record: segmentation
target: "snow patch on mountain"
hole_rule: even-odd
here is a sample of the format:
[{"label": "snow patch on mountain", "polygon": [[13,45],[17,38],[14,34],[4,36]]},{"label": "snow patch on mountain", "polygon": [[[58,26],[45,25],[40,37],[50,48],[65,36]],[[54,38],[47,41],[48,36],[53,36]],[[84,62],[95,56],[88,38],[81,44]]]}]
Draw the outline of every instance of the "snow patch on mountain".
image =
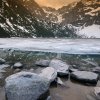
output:
[{"label": "snow patch on mountain", "polygon": [[100,12],[100,7],[99,7],[95,9],[92,9],[91,7],[91,11],[87,13],[84,14],[94,16],[97,14],[98,14],[99,10]]},{"label": "snow patch on mountain", "polygon": [[80,35],[87,36],[85,37],[92,38],[100,38],[100,25],[97,25],[93,24],[93,25],[82,28],[82,27],[78,29],[77,34]]},{"label": "snow patch on mountain", "polygon": [[57,23],[61,23],[64,19],[61,14],[58,14],[57,16],[58,20]]}]

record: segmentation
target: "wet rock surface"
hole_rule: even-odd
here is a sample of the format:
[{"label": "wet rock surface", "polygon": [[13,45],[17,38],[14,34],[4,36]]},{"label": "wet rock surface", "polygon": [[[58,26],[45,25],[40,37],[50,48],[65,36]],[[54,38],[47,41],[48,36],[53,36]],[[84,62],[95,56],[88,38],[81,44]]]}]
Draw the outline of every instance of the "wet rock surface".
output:
[{"label": "wet rock surface", "polygon": [[71,79],[77,80],[78,81],[82,83],[86,83],[89,84],[87,83],[92,84],[97,84],[98,80],[98,75],[92,72],[84,71],[75,71],[77,72],[72,72],[71,75]]},{"label": "wet rock surface", "polygon": [[42,98],[44,100],[42,96],[43,95],[47,92],[49,88],[49,84],[48,80],[43,77],[40,77],[39,75],[29,72],[21,72],[10,76],[7,78],[6,78],[5,82],[6,80],[5,88],[6,96],[7,100],[36,100],[40,98]]}]

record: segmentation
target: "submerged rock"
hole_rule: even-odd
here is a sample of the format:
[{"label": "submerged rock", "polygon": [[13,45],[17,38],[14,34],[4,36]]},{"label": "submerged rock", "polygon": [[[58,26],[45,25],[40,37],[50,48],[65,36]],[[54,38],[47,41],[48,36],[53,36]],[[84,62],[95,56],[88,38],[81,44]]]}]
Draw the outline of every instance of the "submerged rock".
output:
[{"label": "submerged rock", "polygon": [[0,58],[0,64],[4,64],[6,61],[4,59]]},{"label": "submerged rock", "polygon": [[61,79],[61,78],[58,77],[57,79],[57,83],[62,86],[66,86],[65,85]]},{"label": "submerged rock", "polygon": [[95,87],[94,89],[94,93],[97,100],[99,100],[100,98],[100,87]]},{"label": "submerged rock", "polygon": [[45,100],[44,96],[45,97],[47,98],[49,96],[46,94],[49,88],[49,84],[50,85],[47,79],[43,77],[41,77],[38,75],[34,73],[28,72],[21,72],[13,75],[12,75],[7,78],[6,77],[5,84],[5,91],[7,100],[35,100],[40,99]]},{"label": "submerged rock", "polygon": [[18,62],[14,64],[13,68],[15,69],[20,68],[18,69],[23,68],[23,64],[19,62]]},{"label": "submerged rock", "polygon": [[48,79],[50,83],[54,81],[57,77],[57,73],[55,69],[51,67],[46,67],[48,68],[43,69],[39,75]]},{"label": "submerged rock", "polygon": [[49,60],[38,60],[40,61],[36,61],[35,65],[44,67],[48,67],[50,62]]},{"label": "submerged rock", "polygon": [[47,96],[49,97],[45,100],[51,100],[51,96]]},{"label": "submerged rock", "polygon": [[83,83],[87,83],[88,85],[88,83],[93,84],[97,84],[98,79],[98,75],[96,73],[85,71],[75,71],[77,72],[72,72],[71,75],[71,79],[73,79]]},{"label": "submerged rock", "polygon": [[68,65],[64,62],[60,60],[54,59],[50,62],[49,67],[52,67],[56,70],[58,75],[61,76],[68,76],[69,66],[70,65]]}]

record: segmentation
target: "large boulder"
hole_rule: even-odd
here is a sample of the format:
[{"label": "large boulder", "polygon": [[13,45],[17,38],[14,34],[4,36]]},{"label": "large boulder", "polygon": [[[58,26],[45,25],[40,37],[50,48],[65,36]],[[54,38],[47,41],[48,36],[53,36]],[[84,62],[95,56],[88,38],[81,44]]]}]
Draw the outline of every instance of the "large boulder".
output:
[{"label": "large boulder", "polygon": [[55,80],[57,77],[57,73],[55,69],[51,67],[46,67],[48,68],[43,69],[39,75],[48,79],[50,83],[54,81],[55,81]]},{"label": "large boulder", "polygon": [[0,64],[4,64],[6,61],[4,59],[0,58]]},{"label": "large boulder", "polygon": [[13,67],[15,69],[19,68],[19,69],[23,68],[23,64],[19,62],[18,62],[14,64]]},{"label": "large boulder", "polygon": [[76,72],[72,72],[70,76],[71,76],[71,79],[73,79],[83,83],[86,83],[89,84],[87,83],[92,84],[97,84],[98,79],[98,75],[96,73],[85,71],[74,71]]},{"label": "large boulder", "polygon": [[38,60],[40,61],[36,61],[35,65],[43,67],[48,67],[50,62],[49,60]]},{"label": "large boulder", "polygon": [[57,72],[58,76],[68,76],[69,70],[69,65],[68,65],[64,62],[60,60],[56,59],[54,59],[50,62],[49,67],[53,67]]},{"label": "large boulder", "polygon": [[35,100],[39,99],[46,100],[44,99],[48,96],[47,94],[49,87],[50,84],[49,83],[47,79],[38,75],[34,73],[28,72],[22,72],[9,76],[10,77],[6,78],[5,83],[5,91],[7,100]]}]

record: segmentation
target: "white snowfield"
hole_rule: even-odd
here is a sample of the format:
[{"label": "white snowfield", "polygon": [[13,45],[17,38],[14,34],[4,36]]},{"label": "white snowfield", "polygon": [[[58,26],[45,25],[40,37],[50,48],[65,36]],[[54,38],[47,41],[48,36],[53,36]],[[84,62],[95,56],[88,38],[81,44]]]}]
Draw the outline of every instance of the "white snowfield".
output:
[{"label": "white snowfield", "polygon": [[15,50],[30,51],[35,51],[48,52],[61,53],[76,54],[100,54],[100,39],[34,39],[30,38],[32,39],[28,38],[0,38],[0,49],[10,49]]},{"label": "white snowfield", "polygon": [[83,35],[89,38],[93,37],[94,38],[100,38],[100,25],[97,25],[93,24],[93,25],[86,27],[84,27],[83,29],[79,28],[81,29],[77,32],[78,34],[79,35]]}]

